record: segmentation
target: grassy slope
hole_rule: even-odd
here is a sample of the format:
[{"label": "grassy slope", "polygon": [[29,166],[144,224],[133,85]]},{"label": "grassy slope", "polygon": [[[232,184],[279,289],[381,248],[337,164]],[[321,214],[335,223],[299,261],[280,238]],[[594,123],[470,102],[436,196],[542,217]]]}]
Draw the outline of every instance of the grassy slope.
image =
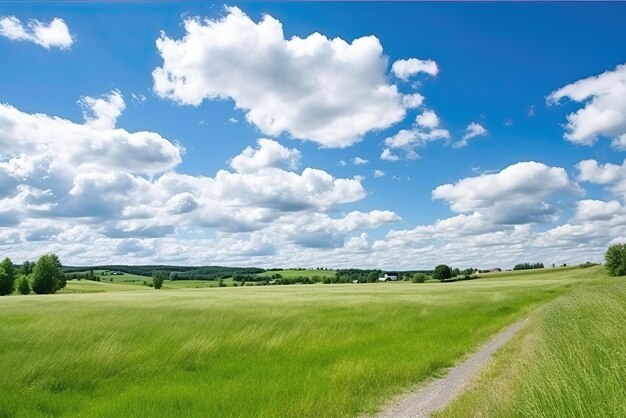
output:
[{"label": "grassy slope", "polygon": [[370,411],[401,390],[439,373],[505,326],[572,287],[604,281],[598,268],[564,272],[495,278],[452,283],[294,286],[119,292],[41,296],[15,296],[0,298],[0,416],[22,417],[71,415],[92,416],[346,416]]},{"label": "grassy slope", "polygon": [[257,274],[257,276],[262,277],[270,277],[275,274],[279,274],[286,278],[306,277],[310,278],[314,276],[319,276],[320,278],[329,277],[334,277],[337,271],[329,270],[281,270],[279,271],[265,271],[267,272]]},{"label": "grassy slope", "polygon": [[626,280],[612,278],[611,284],[599,287],[580,289],[557,299],[538,311],[525,331],[500,352],[489,367],[481,375],[475,385],[438,416],[445,417],[487,416],[492,417],[515,417],[519,416],[548,417],[602,416],[611,417],[626,416],[626,286]]}]

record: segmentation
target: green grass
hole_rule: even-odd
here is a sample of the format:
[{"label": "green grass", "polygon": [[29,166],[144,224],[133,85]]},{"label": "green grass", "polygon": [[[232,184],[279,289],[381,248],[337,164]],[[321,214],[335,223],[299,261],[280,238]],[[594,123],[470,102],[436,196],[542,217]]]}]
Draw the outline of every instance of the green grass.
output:
[{"label": "green grass", "polygon": [[287,270],[272,271],[268,271],[261,273],[257,274],[257,276],[262,277],[270,277],[275,274],[279,274],[285,278],[291,278],[306,277],[311,278],[314,276],[318,276],[321,278],[330,277],[334,277],[337,271],[331,270],[301,270],[289,269]]},{"label": "green grass", "polygon": [[502,350],[472,388],[460,397],[447,409],[436,416],[445,417],[487,416],[492,417],[626,417],[626,280],[613,278],[611,284],[599,287],[580,289],[561,297],[539,310],[523,333]]},{"label": "green grass", "polygon": [[[545,273],[445,283],[243,287],[157,291],[146,288],[137,291],[0,297],[0,417],[77,416],[95,417],[228,416],[253,417],[314,417],[351,416],[376,411],[388,398],[443,371],[484,342],[494,333],[570,289],[609,281],[600,268],[568,270],[562,274]],[[113,282],[99,286],[124,286]]]}]

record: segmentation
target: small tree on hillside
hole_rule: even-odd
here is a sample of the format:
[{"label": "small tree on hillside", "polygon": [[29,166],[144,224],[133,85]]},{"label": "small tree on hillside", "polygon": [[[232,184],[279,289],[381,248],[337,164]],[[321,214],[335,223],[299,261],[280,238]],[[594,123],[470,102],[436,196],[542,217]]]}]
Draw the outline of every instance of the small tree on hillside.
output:
[{"label": "small tree on hillside", "polygon": [[152,275],[153,281],[153,287],[156,289],[161,289],[161,288],[166,277],[166,272],[162,271],[153,271]]},{"label": "small tree on hillside", "polygon": [[15,288],[15,284],[17,273],[15,267],[9,258],[5,258],[0,264],[0,269],[3,273],[0,273],[0,296],[7,295],[11,294]]},{"label": "small tree on hillside", "polygon": [[435,280],[443,281],[452,277],[452,272],[449,266],[442,264],[443,265],[438,265],[435,269],[432,276]]},{"label": "small tree on hillside", "polygon": [[607,250],[605,255],[606,267],[610,275],[615,276],[621,276],[626,275],[626,244],[614,244],[609,246]]},{"label": "small tree on hillside", "polygon": [[17,283],[17,291],[23,295],[29,295],[31,291],[31,287],[27,276],[21,275],[18,280]]},{"label": "small tree on hillside", "polygon": [[43,255],[37,262],[33,270],[31,287],[34,292],[38,294],[51,294],[64,287],[66,282],[59,259],[54,253],[49,255]]}]

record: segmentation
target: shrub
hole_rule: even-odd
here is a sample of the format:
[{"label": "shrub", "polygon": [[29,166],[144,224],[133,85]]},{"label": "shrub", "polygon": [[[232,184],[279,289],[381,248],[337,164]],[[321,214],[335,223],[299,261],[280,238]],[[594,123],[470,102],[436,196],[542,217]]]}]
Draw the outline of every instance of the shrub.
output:
[{"label": "shrub", "polygon": [[153,271],[152,275],[153,281],[152,286],[156,289],[161,289],[167,274],[163,271],[159,270],[157,271]]},{"label": "shrub", "polygon": [[428,278],[428,276],[426,274],[417,272],[419,273],[417,273],[414,274],[412,279],[413,283],[424,283]]},{"label": "shrub", "polygon": [[452,277],[452,272],[449,266],[442,264],[436,267],[433,273],[432,277],[437,280],[442,281],[443,281]]},{"label": "shrub", "polygon": [[225,284],[223,279],[220,279],[218,283],[219,287],[226,287],[227,285]]},{"label": "shrub", "polygon": [[17,285],[17,289],[20,294],[24,295],[28,295],[31,291],[31,287],[27,276],[22,275],[18,280]]},{"label": "shrub", "polygon": [[607,250],[605,255],[606,267],[610,275],[615,276],[621,276],[626,275],[626,244],[614,244],[609,246]]},{"label": "shrub", "polygon": [[54,253],[49,255],[43,255],[37,262],[33,270],[32,277],[31,287],[34,292],[38,294],[51,294],[64,287],[66,282],[65,277],[63,273],[61,264],[58,258]]},{"label": "shrub", "polygon": [[15,283],[17,272],[13,264],[9,258],[5,258],[0,264],[0,296],[9,295],[14,291],[15,287]]}]

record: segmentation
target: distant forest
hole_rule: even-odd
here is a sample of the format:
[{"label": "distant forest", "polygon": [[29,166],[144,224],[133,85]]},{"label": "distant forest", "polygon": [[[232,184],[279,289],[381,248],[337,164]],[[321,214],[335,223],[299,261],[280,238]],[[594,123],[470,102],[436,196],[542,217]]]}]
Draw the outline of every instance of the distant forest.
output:
[{"label": "distant forest", "polygon": [[[96,270],[107,270],[113,272],[121,272],[141,276],[150,277],[156,272],[165,272],[170,280],[215,280],[233,278],[237,281],[263,281],[269,279],[265,277],[257,277],[256,274],[268,271],[276,271],[283,270],[277,268],[267,269],[251,267],[200,266],[149,265],[102,265],[98,266],[63,266],[64,273],[85,273]],[[362,282],[375,282],[384,272],[380,270],[345,269],[337,270],[336,277],[327,281],[333,283],[349,282],[356,279]],[[400,279],[412,277],[414,271],[402,271]],[[315,275],[315,270],[303,269],[303,276]],[[429,274],[430,270],[419,271]]]},{"label": "distant forest", "polygon": [[260,268],[212,266],[179,266],[157,265],[140,265],[136,266],[126,265],[103,265],[101,266],[88,266],[80,267],[68,266],[64,267],[64,273],[73,273],[88,272],[92,270],[101,270],[116,271],[141,276],[150,277],[155,272],[162,271],[167,273],[168,277],[173,280],[215,280],[228,278],[240,274],[255,274],[264,272],[266,270]]}]

